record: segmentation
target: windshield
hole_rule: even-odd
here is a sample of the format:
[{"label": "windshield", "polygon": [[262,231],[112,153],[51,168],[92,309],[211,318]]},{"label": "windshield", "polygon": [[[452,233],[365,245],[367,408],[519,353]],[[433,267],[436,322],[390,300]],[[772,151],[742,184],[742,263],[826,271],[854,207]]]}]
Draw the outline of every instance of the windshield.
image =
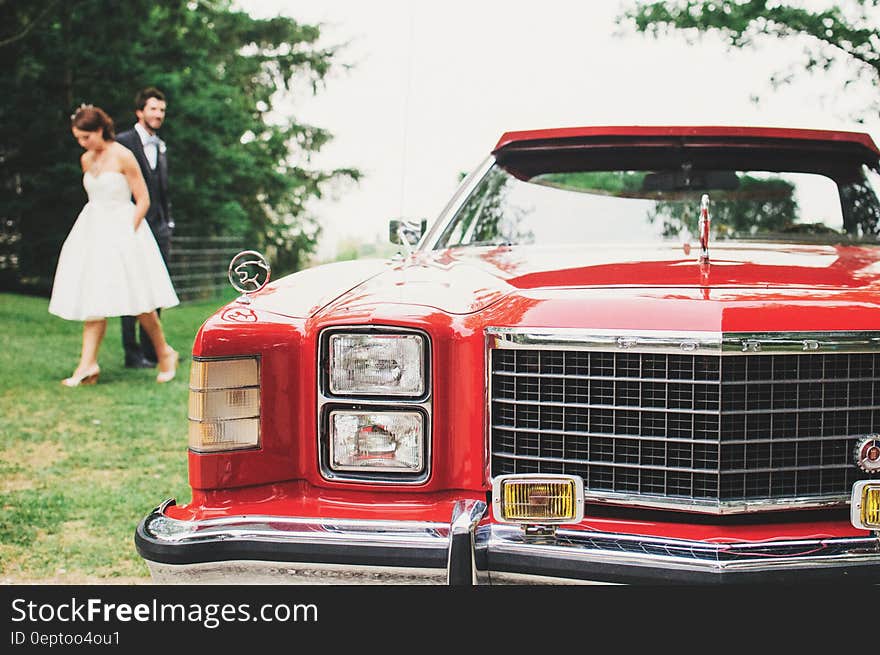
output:
[{"label": "windshield", "polygon": [[862,163],[837,180],[820,173],[749,170],[699,170],[686,165],[656,170],[595,170],[540,173],[523,180],[496,163],[478,184],[438,240],[437,247],[513,244],[569,244],[696,242],[702,194],[708,195],[712,240],[771,240],[828,244],[852,242],[878,244],[880,236],[879,174]]}]

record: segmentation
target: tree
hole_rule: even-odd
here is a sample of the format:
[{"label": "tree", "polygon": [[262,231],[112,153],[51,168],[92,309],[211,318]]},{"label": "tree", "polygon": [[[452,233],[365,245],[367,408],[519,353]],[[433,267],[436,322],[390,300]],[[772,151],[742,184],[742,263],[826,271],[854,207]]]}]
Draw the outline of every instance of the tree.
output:
[{"label": "tree", "polygon": [[292,90],[304,87],[316,93],[335,64],[338,48],[318,46],[319,28],[284,17],[257,19],[231,8],[231,0],[126,0],[8,0],[0,3],[0,215],[0,286],[22,285],[48,290],[62,241],[85,200],[78,163],[80,149],[70,135],[69,116],[81,102],[103,106],[123,130],[134,122],[133,97],[138,88],[155,84],[168,97],[168,119],[163,131],[172,168],[172,197],[178,234],[236,236],[250,246],[265,249],[272,255],[273,268],[282,272],[297,269],[304,255],[314,249],[320,226],[305,210],[309,199],[320,197],[329,183],[360,177],[357,169],[316,170],[309,158],[332,137],[326,130],[275,115],[273,108]]},{"label": "tree", "polygon": [[[720,191],[713,192],[711,212],[712,229],[718,239],[738,239],[794,232],[815,229],[812,225],[799,225],[799,207],[794,195],[794,184],[780,178],[758,179],[743,173],[738,180],[739,188],[731,194]],[[678,237],[682,234],[699,235],[700,206],[695,192],[691,202],[679,202],[660,201],[648,217],[650,223],[661,222],[663,237]]]},{"label": "tree", "polygon": [[562,188],[597,194],[655,200],[656,204],[646,217],[649,223],[660,223],[664,238],[677,238],[683,234],[698,235],[699,231],[700,197],[704,191],[712,193],[712,228],[718,238],[745,238],[797,229],[799,208],[794,196],[794,184],[783,179],[775,177],[760,179],[747,174],[733,175],[734,186],[726,191],[722,188],[712,188],[710,182],[704,187],[674,187],[675,182],[655,183],[655,188],[645,182],[653,175],[640,171],[588,171],[545,174],[540,177],[542,183]]},{"label": "tree", "polygon": [[[846,84],[867,83],[876,87],[880,82],[880,37],[877,32],[880,21],[880,0],[846,0],[829,5],[824,9],[810,9],[801,2],[784,2],[772,0],[680,0],[671,2],[638,2],[619,18],[619,22],[629,21],[637,31],[651,34],[656,37],[678,30],[682,30],[690,42],[702,32],[718,33],[730,48],[749,48],[761,40],[785,37],[802,37],[804,45],[803,60],[789,71],[780,71],[770,80],[774,87],[791,81],[799,71],[827,70],[836,65],[846,66],[848,74]],[[863,115],[877,113],[880,103],[875,101],[855,118],[863,123]]]}]

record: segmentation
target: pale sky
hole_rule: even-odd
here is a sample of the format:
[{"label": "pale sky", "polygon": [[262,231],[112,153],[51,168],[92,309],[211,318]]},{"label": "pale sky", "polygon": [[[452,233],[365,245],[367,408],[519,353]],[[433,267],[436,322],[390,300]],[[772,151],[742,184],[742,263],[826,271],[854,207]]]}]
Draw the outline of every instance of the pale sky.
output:
[{"label": "pale sky", "polygon": [[[756,50],[726,50],[716,38],[706,37],[699,45],[687,46],[681,37],[653,38],[629,32],[620,37],[614,19],[629,2],[560,0],[446,0],[442,2],[390,0],[239,0],[238,4],[256,16],[288,15],[302,23],[323,24],[323,44],[349,43],[338,59],[355,67],[332,75],[318,94],[300,93],[281,109],[302,121],[328,129],[335,137],[311,162],[318,167],[355,166],[365,173],[360,183],[342,187],[331,197],[311,205],[323,228],[318,257],[333,258],[340,238],[386,239],[389,217],[426,218],[433,222],[457,186],[459,172],[470,171],[488,154],[504,131],[584,125],[652,125],[677,124],[781,126],[868,131],[880,145],[880,119],[862,126],[847,117],[854,110],[869,104],[878,89],[864,86],[843,92],[843,72],[803,76],[795,85],[773,92],[768,78],[797,60],[802,47],[795,43],[768,44]],[[749,98],[757,92],[763,97],[757,106]]]}]

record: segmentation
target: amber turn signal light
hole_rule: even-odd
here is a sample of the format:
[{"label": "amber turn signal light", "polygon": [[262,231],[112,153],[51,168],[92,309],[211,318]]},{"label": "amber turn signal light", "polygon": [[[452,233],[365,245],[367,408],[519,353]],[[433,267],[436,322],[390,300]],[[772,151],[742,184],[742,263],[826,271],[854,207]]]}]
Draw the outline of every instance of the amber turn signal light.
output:
[{"label": "amber turn signal light", "polygon": [[584,503],[583,482],[580,477],[563,475],[516,474],[496,477],[493,482],[493,501],[495,518],[502,522],[532,525],[539,524],[578,523],[583,517],[583,507]]},{"label": "amber turn signal light", "polygon": [[880,530],[880,481],[864,480],[855,483],[852,493],[851,506],[851,522],[856,528],[871,530]]},{"label": "amber turn signal light", "polygon": [[254,448],[258,447],[260,442],[260,359],[256,355],[228,358],[194,359],[190,370],[189,421],[189,449],[197,453],[209,453]]}]

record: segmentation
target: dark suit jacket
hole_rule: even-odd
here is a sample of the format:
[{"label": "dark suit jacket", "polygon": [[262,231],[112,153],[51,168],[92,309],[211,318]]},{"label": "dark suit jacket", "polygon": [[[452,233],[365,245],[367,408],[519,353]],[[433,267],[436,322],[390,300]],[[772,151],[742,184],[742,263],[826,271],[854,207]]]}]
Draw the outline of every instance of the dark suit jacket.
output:
[{"label": "dark suit jacket", "polygon": [[116,140],[133,152],[146,182],[149,191],[150,205],[146,218],[160,247],[169,243],[174,225],[171,213],[171,205],[168,194],[168,174],[167,159],[165,153],[160,151],[158,156],[156,169],[151,169],[148,162],[140,136],[133,128],[117,135]]}]

